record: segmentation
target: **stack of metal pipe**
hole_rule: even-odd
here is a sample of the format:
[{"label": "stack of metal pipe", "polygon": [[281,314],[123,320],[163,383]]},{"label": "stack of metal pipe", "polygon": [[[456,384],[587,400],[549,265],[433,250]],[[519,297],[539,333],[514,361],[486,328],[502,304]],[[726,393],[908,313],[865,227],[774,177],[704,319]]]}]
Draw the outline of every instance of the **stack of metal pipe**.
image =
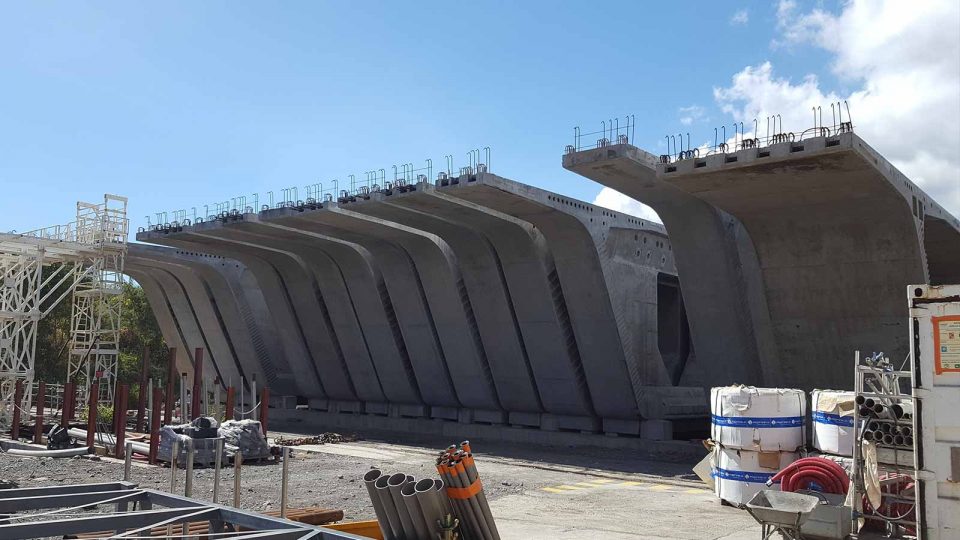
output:
[{"label": "stack of metal pipe", "polygon": [[418,481],[412,476],[401,473],[390,475],[376,469],[372,469],[364,475],[363,480],[371,500],[384,540],[437,540],[447,530],[454,527],[448,525],[446,517],[451,514],[449,502],[445,494],[445,484],[439,479],[422,479]]},{"label": "stack of metal pipe", "polygon": [[464,441],[458,446],[453,444],[440,454],[437,460],[437,470],[447,487],[447,495],[454,515],[460,522],[460,537],[466,540],[500,540],[499,534],[485,495],[471,450],[469,441]]}]

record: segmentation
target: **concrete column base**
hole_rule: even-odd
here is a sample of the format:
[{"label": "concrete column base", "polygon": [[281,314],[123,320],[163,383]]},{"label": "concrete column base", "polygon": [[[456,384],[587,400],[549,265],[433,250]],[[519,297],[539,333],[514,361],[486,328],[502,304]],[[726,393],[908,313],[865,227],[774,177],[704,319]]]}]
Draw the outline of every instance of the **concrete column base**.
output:
[{"label": "concrete column base", "polygon": [[312,410],[327,411],[329,408],[329,401],[325,399],[312,398],[308,400],[308,408]]},{"label": "concrete column base", "polygon": [[673,436],[673,422],[668,420],[643,420],[640,426],[640,436],[642,439],[662,441],[665,440],[672,440]]},{"label": "concrete column base", "polygon": [[510,412],[508,415],[508,420],[511,425],[522,427],[540,427],[540,413]]},{"label": "concrete column base", "polygon": [[389,416],[394,417],[416,418],[420,418],[428,416],[428,409],[425,405],[402,404],[389,405]]},{"label": "concrete column base", "polygon": [[364,408],[363,403],[359,402],[345,401],[330,401],[328,408],[329,413],[330,412],[352,414],[359,414],[364,412]]},{"label": "concrete column base", "polygon": [[450,407],[433,406],[429,408],[429,415],[431,418],[456,421],[459,417],[459,409]]},{"label": "concrete column base", "polygon": [[549,414],[545,413],[541,415],[541,422],[540,429],[546,431],[558,431],[563,430],[567,431],[590,432],[595,432],[599,430],[600,422],[598,418],[579,416]]},{"label": "concrete column base", "polygon": [[635,420],[629,419],[603,418],[603,431],[606,433],[611,433],[625,435],[639,435],[641,431],[641,421],[638,419]]},{"label": "concrete column base", "polygon": [[365,402],[364,413],[369,414],[385,416],[389,415],[390,409],[389,405],[385,403],[375,402]]},{"label": "concrete column base", "polygon": [[508,414],[504,411],[497,411],[491,410],[477,409],[473,411],[473,422],[486,424],[499,425],[507,423]]}]

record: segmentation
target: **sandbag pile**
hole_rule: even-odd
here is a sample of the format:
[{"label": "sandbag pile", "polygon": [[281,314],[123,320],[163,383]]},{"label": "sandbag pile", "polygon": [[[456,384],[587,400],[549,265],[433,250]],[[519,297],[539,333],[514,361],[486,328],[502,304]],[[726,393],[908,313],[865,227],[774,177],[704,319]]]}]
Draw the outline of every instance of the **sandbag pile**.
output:
[{"label": "sandbag pile", "polygon": [[263,434],[260,422],[255,420],[246,419],[242,420],[227,420],[218,427],[218,435],[224,439],[226,452],[232,458],[238,451],[244,460],[267,458],[271,456],[271,449]]}]

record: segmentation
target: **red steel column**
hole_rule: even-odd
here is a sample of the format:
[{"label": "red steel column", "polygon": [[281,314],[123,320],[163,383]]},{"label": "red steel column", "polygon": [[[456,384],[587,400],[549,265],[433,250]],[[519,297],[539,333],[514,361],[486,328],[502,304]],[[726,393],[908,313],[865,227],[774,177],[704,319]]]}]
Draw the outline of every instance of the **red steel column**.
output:
[{"label": "red steel column", "polygon": [[87,447],[92,448],[94,447],[95,435],[97,424],[98,403],[99,387],[99,383],[95,382],[91,385],[88,400],[87,436],[86,443]]},{"label": "red steel column", "polygon": [[34,444],[41,444],[43,434],[44,422],[44,405],[46,389],[46,384],[43,380],[38,383],[38,390],[36,398],[36,411],[34,437]]},{"label": "red steel column", "polygon": [[259,419],[264,437],[267,437],[267,426],[268,410],[269,396],[270,392],[268,387],[264,386],[261,391],[260,402]]},{"label": "red steel column", "polygon": [[162,389],[156,388],[153,391],[153,400],[154,406],[150,416],[150,442],[148,458],[150,464],[155,464],[156,462],[160,436],[161,415],[158,413],[161,409],[161,403],[163,399]]},{"label": "red steel column", "polygon": [[11,431],[11,438],[15,440],[19,439],[21,415],[21,409],[24,391],[23,381],[18,379],[15,384],[14,403]]},{"label": "red steel column", "polygon": [[194,356],[194,376],[191,411],[190,419],[192,420],[202,415],[201,406],[202,381],[203,373],[203,348],[196,348]]},{"label": "red steel column", "polygon": [[149,382],[149,361],[150,351],[149,346],[144,345],[141,370],[141,375],[139,383],[138,402],[136,422],[135,431],[142,432],[144,428],[144,422],[148,388]]}]

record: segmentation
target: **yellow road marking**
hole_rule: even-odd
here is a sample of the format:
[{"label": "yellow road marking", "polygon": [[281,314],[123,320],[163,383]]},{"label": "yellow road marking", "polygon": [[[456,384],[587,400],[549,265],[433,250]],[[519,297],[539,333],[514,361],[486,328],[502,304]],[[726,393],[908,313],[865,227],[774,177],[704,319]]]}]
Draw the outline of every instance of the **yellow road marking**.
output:
[{"label": "yellow road marking", "polygon": [[579,482],[574,484],[576,486],[581,486],[591,488],[599,487],[596,485],[591,483],[585,482]]},{"label": "yellow road marking", "polygon": [[580,487],[579,487],[567,485],[559,485],[557,486],[553,486],[557,489],[564,490],[580,490],[584,488]]},{"label": "yellow road marking", "polygon": [[703,489],[689,489],[684,491],[684,493],[697,494],[704,494],[711,493],[710,491]]},{"label": "yellow road marking", "polygon": [[673,487],[669,485],[659,484],[660,485],[655,485],[649,488],[650,490],[659,491],[665,491],[669,490]]},{"label": "yellow road marking", "polygon": [[614,480],[608,479],[599,479],[595,480],[589,481],[589,483],[596,484],[605,484],[609,483],[614,482]]},{"label": "yellow road marking", "polygon": [[552,493],[564,493],[564,490],[552,488],[550,487],[546,487],[541,490],[546,491]]},{"label": "yellow road marking", "polygon": [[635,481],[624,481],[619,484],[621,486],[628,486],[626,487],[633,486],[639,486],[644,484],[643,482]]}]

